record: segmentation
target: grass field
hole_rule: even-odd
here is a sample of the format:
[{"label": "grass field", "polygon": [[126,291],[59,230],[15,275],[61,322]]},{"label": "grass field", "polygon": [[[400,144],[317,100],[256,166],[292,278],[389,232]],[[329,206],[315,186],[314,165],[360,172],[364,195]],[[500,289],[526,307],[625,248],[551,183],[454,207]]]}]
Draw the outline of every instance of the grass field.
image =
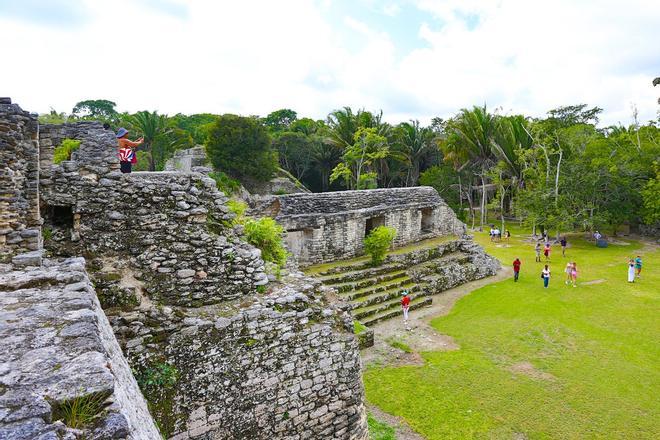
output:
[{"label": "grass field", "polygon": [[[513,236],[509,247],[490,243],[486,234],[477,234],[475,238],[508,267],[517,255],[523,262],[520,281],[505,280],[479,289],[459,300],[449,315],[431,321],[436,330],[453,337],[461,348],[455,351],[421,353],[426,363],[422,366],[368,368],[364,375],[367,399],[387,412],[404,418],[413,429],[429,439],[471,438],[520,439],[643,439],[660,438],[660,265],[660,252],[644,248],[637,242],[600,249],[576,236],[569,236],[570,247],[564,259],[558,245],[553,253],[551,267],[553,273],[548,290],[543,288],[540,273],[543,265],[534,262],[533,245],[524,241],[522,231],[511,229]],[[639,252],[644,256],[642,279],[633,284],[626,283],[627,259]],[[568,259],[576,261],[579,269],[578,288],[565,286],[563,269]]]}]

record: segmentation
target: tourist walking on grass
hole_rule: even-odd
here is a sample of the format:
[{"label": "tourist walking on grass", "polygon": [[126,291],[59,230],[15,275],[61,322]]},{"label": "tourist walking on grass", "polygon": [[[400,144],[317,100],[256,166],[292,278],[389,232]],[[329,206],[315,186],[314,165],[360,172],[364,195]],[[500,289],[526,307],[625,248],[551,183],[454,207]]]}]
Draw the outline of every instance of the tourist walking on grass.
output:
[{"label": "tourist walking on grass", "polygon": [[521,265],[521,262],[518,257],[513,262],[514,278],[514,282],[517,282],[519,278],[519,274]]},{"label": "tourist walking on grass", "polygon": [[550,258],[551,246],[549,242],[546,242],[544,248],[544,252],[545,260],[546,262],[550,261]]},{"label": "tourist walking on grass", "polygon": [[401,301],[401,302],[403,313],[405,327],[408,328],[408,316],[410,304],[410,298],[407,290],[402,291],[403,297]]},{"label": "tourist walking on grass", "polygon": [[509,243],[511,235],[509,230],[506,230],[505,233],[505,238],[507,243]]},{"label": "tourist walking on grass", "polygon": [[628,263],[628,282],[632,284],[635,280],[635,261],[631,258]]},{"label": "tourist walking on grass", "polygon": [[567,248],[567,242],[566,237],[562,237],[561,241],[560,239],[560,243],[562,250],[562,256],[565,256],[566,246]]},{"label": "tourist walking on grass", "polygon": [[576,262],[574,262],[572,263],[571,274],[571,278],[573,287],[577,287],[577,283],[576,285],[577,279],[577,275],[578,275]]},{"label": "tourist walking on grass", "polygon": [[116,137],[118,140],[120,167],[120,171],[123,173],[131,173],[133,164],[137,162],[137,158],[134,149],[143,143],[143,138],[141,138],[136,141],[130,141],[127,137],[129,131],[122,127],[117,131]]},{"label": "tourist walking on grass", "polygon": [[637,255],[637,256],[634,261],[635,265],[636,273],[636,277],[639,278],[641,277],[642,263],[642,259],[640,255]]},{"label": "tourist walking on grass", "polygon": [[539,242],[537,240],[535,247],[535,255],[536,253],[535,261],[537,262],[541,262],[541,246]]},{"label": "tourist walking on grass", "polygon": [[550,276],[551,272],[547,263],[541,273],[541,278],[543,279],[544,287],[544,288],[548,288]]},{"label": "tourist walking on grass", "polygon": [[573,265],[571,262],[567,262],[565,270],[566,276],[565,284],[567,285],[571,283],[572,281],[572,273]]}]

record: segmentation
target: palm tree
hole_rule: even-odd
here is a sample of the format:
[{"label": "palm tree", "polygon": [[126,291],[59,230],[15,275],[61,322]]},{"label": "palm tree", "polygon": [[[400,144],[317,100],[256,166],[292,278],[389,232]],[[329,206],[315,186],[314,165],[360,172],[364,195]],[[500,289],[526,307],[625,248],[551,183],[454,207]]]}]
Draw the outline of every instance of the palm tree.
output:
[{"label": "palm tree", "polygon": [[130,118],[131,123],[141,132],[144,139],[143,148],[145,151],[149,153],[149,171],[155,171],[155,162],[152,148],[155,138],[160,134],[164,133],[167,129],[167,116],[157,114],[157,112],[139,111]]},{"label": "palm tree", "polygon": [[494,164],[495,160],[492,150],[492,145],[496,129],[496,121],[495,116],[489,113],[485,105],[481,107],[474,106],[472,110],[462,109],[457,117],[449,124],[449,136],[445,147],[450,158],[464,160],[461,169],[469,164],[474,166],[478,170],[477,175],[481,182],[482,191],[481,202],[480,229],[482,229],[486,219],[486,177],[488,169]]},{"label": "palm tree", "polygon": [[340,162],[343,151],[327,138],[319,136],[315,136],[311,145],[312,148],[311,155],[312,164],[320,174],[321,178],[321,190],[324,192],[328,191],[329,187],[329,176],[336,165]]},{"label": "palm tree", "polygon": [[331,142],[342,150],[354,143],[354,137],[359,127],[359,119],[360,111],[356,115],[349,106],[342,109],[333,111],[328,116],[327,124],[329,129],[328,134]]},{"label": "palm tree", "polygon": [[427,127],[421,127],[419,121],[415,120],[409,122],[402,122],[397,128],[399,140],[398,144],[399,150],[402,154],[407,165],[408,170],[406,175],[405,186],[412,186],[416,185],[419,179],[421,161],[435,148],[434,135],[433,131]]}]

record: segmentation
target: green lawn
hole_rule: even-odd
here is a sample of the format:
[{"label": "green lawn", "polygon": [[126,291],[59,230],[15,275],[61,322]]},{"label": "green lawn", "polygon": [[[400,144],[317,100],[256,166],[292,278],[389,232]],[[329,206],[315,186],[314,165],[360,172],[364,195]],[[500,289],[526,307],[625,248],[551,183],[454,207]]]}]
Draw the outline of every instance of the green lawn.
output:
[{"label": "green lawn", "polygon": [[[462,348],[452,352],[424,352],[425,365],[393,368],[369,367],[363,376],[368,400],[390,413],[404,418],[411,427],[429,439],[466,438],[580,439],[587,438],[620,439],[660,439],[660,252],[645,252],[643,278],[635,284],[626,283],[627,259],[643,247],[637,242],[601,249],[576,237],[569,237],[568,258],[578,263],[580,283],[576,289],[563,283],[565,259],[558,245],[553,253],[552,276],[549,289],[542,289],[541,263],[534,263],[533,245],[523,242],[521,230],[511,229],[513,236],[509,249],[491,244],[486,234],[477,234],[476,240],[508,266],[517,255],[523,262],[520,282],[507,280],[478,289],[459,301],[448,316],[436,319],[431,324],[440,331],[452,336]],[[597,284],[583,285],[592,280],[605,280]]]}]

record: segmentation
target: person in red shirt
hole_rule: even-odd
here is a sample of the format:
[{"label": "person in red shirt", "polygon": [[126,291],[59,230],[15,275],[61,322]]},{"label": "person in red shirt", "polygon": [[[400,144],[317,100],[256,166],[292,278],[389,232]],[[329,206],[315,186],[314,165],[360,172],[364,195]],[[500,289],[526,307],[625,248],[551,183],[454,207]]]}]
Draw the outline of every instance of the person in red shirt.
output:
[{"label": "person in red shirt", "polygon": [[518,281],[521,264],[521,261],[517,257],[513,262],[514,278],[514,282],[516,282]]},{"label": "person in red shirt", "polygon": [[404,322],[406,326],[407,329],[408,325],[408,316],[410,301],[410,297],[407,291],[405,290],[401,293],[403,293],[403,297],[401,301],[402,308],[403,310]]}]

